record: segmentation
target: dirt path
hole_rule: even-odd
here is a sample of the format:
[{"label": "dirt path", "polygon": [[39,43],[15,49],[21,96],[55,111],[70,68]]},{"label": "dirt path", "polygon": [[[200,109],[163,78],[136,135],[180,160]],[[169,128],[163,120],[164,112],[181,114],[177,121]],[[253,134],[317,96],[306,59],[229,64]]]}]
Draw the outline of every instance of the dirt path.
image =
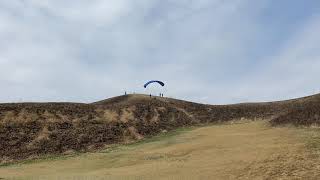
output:
[{"label": "dirt path", "polygon": [[173,179],[171,180],[180,179],[248,179],[320,179],[320,160],[318,156],[315,152],[311,153],[305,148],[306,130],[293,128],[272,128],[268,126],[266,122],[252,122],[247,123],[228,125],[221,125],[199,128],[180,135],[162,139],[158,141],[127,146],[123,146],[110,152],[105,152],[85,154],[76,157],[18,165],[9,166],[0,168],[0,178],[31,179],[102,179],[106,180],[111,179]]}]

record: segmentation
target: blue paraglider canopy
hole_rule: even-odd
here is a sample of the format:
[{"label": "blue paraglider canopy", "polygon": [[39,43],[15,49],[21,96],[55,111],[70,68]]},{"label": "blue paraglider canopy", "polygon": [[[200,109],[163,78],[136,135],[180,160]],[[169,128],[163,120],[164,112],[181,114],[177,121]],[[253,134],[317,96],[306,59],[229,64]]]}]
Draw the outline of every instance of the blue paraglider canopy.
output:
[{"label": "blue paraglider canopy", "polygon": [[162,86],[166,85],[161,81],[155,80],[154,80],[147,82],[144,86],[144,88],[147,88],[148,85],[153,83],[157,83],[161,85]]}]

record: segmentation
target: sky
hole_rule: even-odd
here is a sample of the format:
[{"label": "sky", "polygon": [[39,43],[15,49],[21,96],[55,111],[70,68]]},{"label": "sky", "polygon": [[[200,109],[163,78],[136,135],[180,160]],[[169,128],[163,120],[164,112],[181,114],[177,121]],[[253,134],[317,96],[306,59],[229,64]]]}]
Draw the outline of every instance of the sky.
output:
[{"label": "sky", "polygon": [[[223,104],[282,100],[320,93],[320,0],[314,0],[190,0],[60,0],[0,0],[0,102],[44,102],[51,101],[92,102],[115,96],[122,95],[126,91],[130,93],[158,94],[163,91],[165,96],[208,104]],[[147,90],[142,85],[149,80],[161,80],[167,84],[164,88],[153,83]]]}]

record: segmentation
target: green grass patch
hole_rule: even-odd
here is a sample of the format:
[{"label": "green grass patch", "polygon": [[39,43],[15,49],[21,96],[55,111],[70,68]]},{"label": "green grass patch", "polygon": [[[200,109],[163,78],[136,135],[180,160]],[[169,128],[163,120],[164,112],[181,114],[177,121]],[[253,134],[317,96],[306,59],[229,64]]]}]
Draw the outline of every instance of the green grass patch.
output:
[{"label": "green grass patch", "polygon": [[139,141],[137,141],[133,143],[124,145],[122,144],[116,144],[104,150],[100,151],[100,153],[107,153],[114,152],[122,150],[137,148],[138,147],[146,144],[153,143],[163,142],[167,144],[167,145],[174,144],[176,143],[172,142],[173,138],[179,135],[190,131],[196,128],[198,128],[194,126],[190,127],[187,127],[179,128],[175,130],[164,133],[161,133],[155,136],[149,137],[147,137]]},{"label": "green grass patch", "polygon": [[33,159],[29,159],[15,162],[11,162],[5,163],[0,164],[0,168],[2,167],[17,166],[29,164],[45,162],[50,161],[62,160],[66,160],[66,159],[78,156],[82,153],[79,152],[75,152],[74,154],[68,155],[51,155],[53,154],[48,155],[44,155]]},{"label": "green grass patch", "polygon": [[308,149],[310,149],[320,151],[320,129],[311,129],[306,132],[306,138],[305,136],[306,141],[306,145]]},{"label": "green grass patch", "polygon": [[179,128],[175,130],[164,133],[161,133],[155,136],[150,137],[146,137],[145,139],[129,144],[114,144],[109,147],[105,149],[100,150],[96,152],[86,152],[88,153],[80,152],[74,152],[73,154],[67,155],[44,155],[40,157],[32,159],[24,160],[17,162],[12,162],[4,163],[0,164],[0,168],[5,167],[15,166],[19,166],[29,164],[45,162],[52,161],[65,160],[71,158],[88,155],[88,154],[95,153],[108,153],[121,151],[131,149],[137,148],[145,144],[152,143],[158,143],[158,142],[166,144],[166,145],[175,144],[174,137],[178,136],[179,135],[192,130],[196,128],[195,126],[193,127],[187,127]]}]

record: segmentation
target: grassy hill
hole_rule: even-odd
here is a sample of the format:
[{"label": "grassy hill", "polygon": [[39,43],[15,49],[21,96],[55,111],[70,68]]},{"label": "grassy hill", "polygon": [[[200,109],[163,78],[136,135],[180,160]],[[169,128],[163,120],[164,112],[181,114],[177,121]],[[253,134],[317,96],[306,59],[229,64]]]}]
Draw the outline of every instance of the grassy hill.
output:
[{"label": "grassy hill", "polygon": [[269,119],[272,125],[286,124],[289,123],[296,125],[311,125],[320,123],[320,95],[316,95],[298,99],[284,101],[265,103],[249,103],[230,105],[207,105],[167,98],[153,97],[142,95],[128,95],[113,98],[89,104],[73,103],[32,103],[0,104],[0,162],[6,162],[37,157],[47,154],[66,154],[74,152],[81,152],[92,151],[103,148],[111,144],[120,143],[126,143],[135,141],[164,132],[170,131],[182,127],[212,123],[219,123],[233,120],[248,119],[254,120],[261,119]]}]

